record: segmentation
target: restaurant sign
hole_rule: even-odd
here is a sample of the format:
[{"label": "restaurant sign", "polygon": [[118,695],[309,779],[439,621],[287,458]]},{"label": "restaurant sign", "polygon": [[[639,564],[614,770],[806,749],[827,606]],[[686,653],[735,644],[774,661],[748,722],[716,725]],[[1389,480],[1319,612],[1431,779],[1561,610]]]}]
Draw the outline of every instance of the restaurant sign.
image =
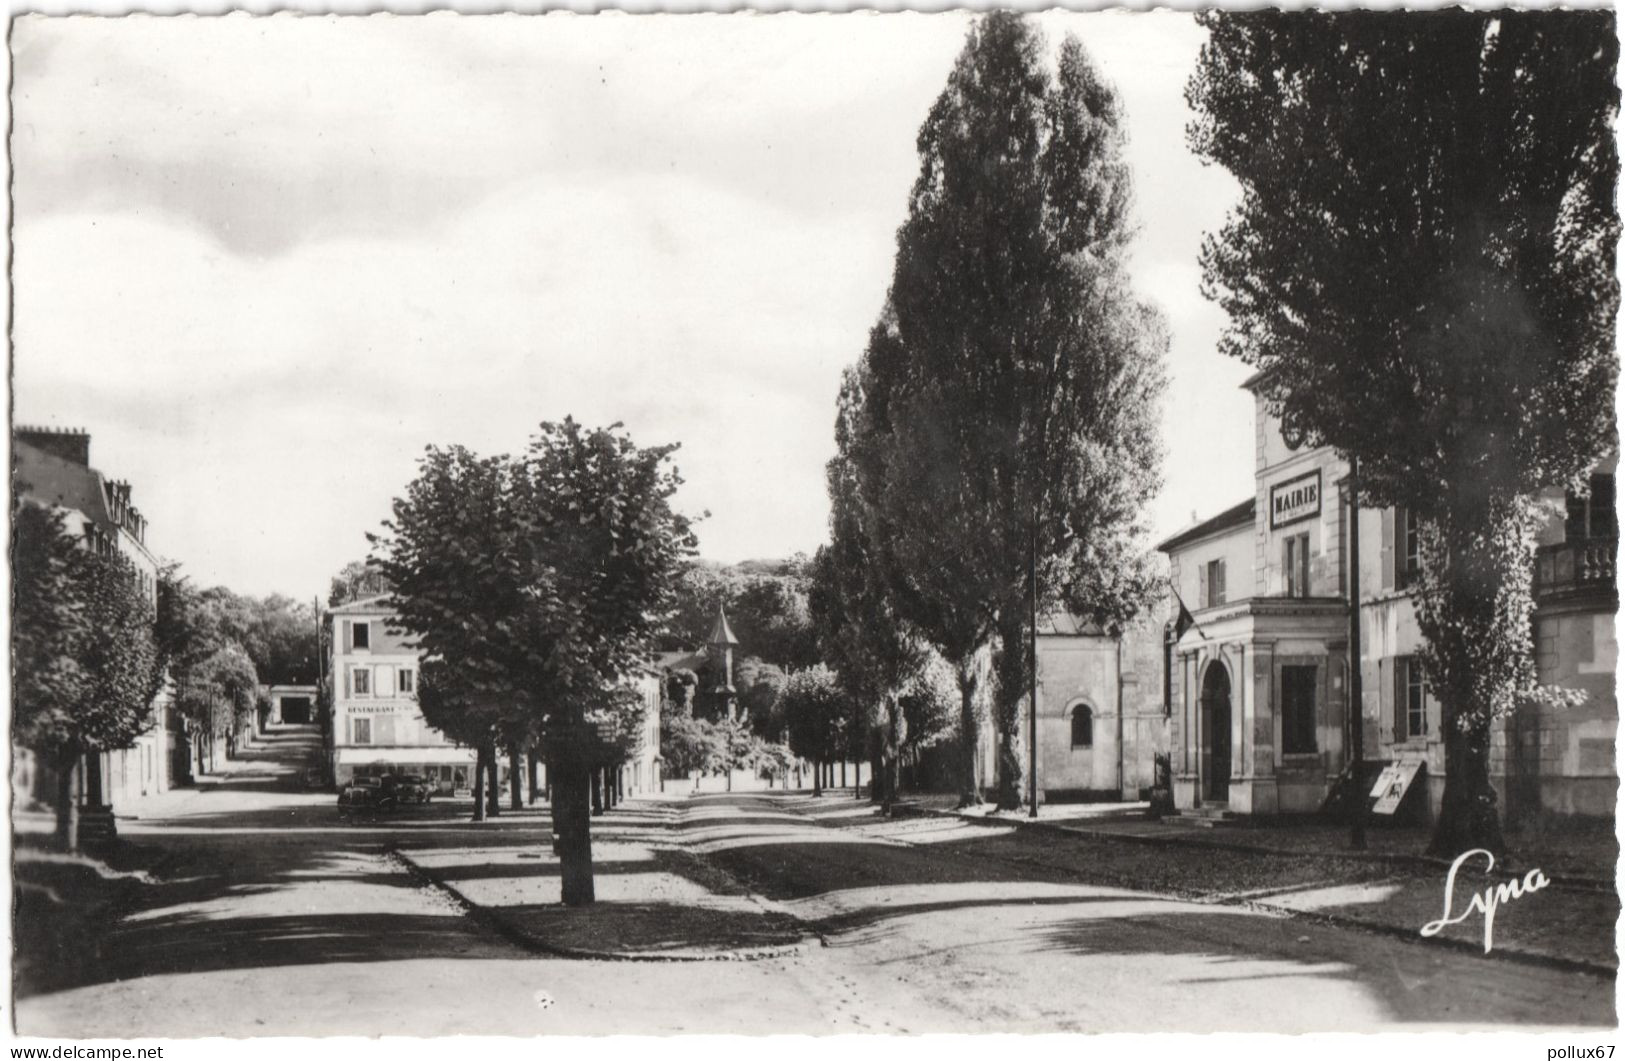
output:
[{"label": "restaurant sign", "polygon": [[1270,491],[1270,524],[1271,530],[1316,516],[1321,512],[1321,473],[1316,471],[1273,485]]}]

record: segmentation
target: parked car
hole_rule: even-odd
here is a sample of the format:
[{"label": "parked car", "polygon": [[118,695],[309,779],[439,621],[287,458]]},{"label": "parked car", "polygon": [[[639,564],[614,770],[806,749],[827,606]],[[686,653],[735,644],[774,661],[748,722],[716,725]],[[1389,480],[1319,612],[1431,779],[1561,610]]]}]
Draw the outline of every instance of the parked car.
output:
[{"label": "parked car", "polygon": [[380,807],[390,805],[395,801],[393,795],[386,792],[380,778],[357,777],[344,784],[340,789],[338,797],[339,808]]},{"label": "parked car", "polygon": [[400,803],[428,803],[432,793],[432,787],[424,776],[412,774],[391,774],[382,779],[382,790],[393,797]]}]

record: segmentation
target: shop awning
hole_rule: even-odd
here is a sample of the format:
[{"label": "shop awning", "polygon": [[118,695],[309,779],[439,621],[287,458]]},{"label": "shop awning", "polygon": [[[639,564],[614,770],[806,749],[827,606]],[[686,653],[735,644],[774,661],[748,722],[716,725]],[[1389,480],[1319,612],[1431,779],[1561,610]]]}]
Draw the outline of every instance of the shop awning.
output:
[{"label": "shop awning", "polygon": [[353,746],[338,748],[337,763],[341,765],[396,764],[431,765],[473,765],[476,757],[475,750],[470,748],[438,747],[387,746],[374,748]]}]

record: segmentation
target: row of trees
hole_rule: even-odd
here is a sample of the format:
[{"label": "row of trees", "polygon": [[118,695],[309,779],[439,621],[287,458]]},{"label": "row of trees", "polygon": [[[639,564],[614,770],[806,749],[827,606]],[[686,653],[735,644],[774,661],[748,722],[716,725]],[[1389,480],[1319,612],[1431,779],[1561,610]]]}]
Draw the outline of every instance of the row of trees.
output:
[{"label": "row of trees", "polygon": [[980,801],[975,765],[980,696],[991,698],[998,741],[998,798],[1001,809],[1021,804],[1022,754],[1016,744],[1022,701],[1032,688],[1034,627],[1039,615],[1060,606],[1109,625],[1129,619],[1152,595],[1141,514],[1160,484],[1157,406],[1165,381],[1166,332],[1160,315],[1131,292],[1126,268],[1131,198],[1120,103],[1075,38],[1067,37],[1053,59],[1040,32],[1022,16],[997,12],[979,20],[919,135],[920,171],[898,239],[893,282],[862,359],[843,378],[836,424],[837,455],[828,465],[832,541],[815,557],[811,601],[822,648],[851,702],[865,704],[881,734],[888,779],[908,738],[906,698],[928,672],[951,671],[958,695],[961,805]]},{"label": "row of trees", "polygon": [[93,550],[67,528],[63,512],[24,501],[14,509],[13,736],[17,745],[33,751],[56,775],[57,840],[69,850],[77,846],[76,772],[83,763],[85,802],[96,808],[105,803],[99,755],[129,747],[154,724],[156,703],[167,682],[171,684],[183,734],[192,744],[199,774],[210,768],[214,747],[247,724],[256,705],[260,681],[311,681],[315,677],[317,634],[314,610],[279,596],[259,599],[237,595],[222,587],[198,590],[172,566],[159,571],[155,601],[144,592],[132,563],[120,553]]},{"label": "row of trees", "polygon": [[117,553],[95,552],[67,530],[62,512],[24,501],[13,509],[12,732],[15,745],[29,749],[56,773],[57,842],[70,851],[78,845],[78,820],[73,788],[80,762],[87,764],[86,789],[95,805],[101,804],[100,752],[127,747],[152,724],[154,701],[162,687],[165,659],[156,634],[156,612],[129,562]]}]

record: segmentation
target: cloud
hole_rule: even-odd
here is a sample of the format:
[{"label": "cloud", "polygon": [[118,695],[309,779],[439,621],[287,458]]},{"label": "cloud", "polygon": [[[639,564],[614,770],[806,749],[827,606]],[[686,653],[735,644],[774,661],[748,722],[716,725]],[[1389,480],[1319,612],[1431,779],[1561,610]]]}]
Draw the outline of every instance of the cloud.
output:
[{"label": "cloud", "polygon": [[[827,533],[824,482],[840,370],[859,356],[890,279],[894,239],[917,168],[913,138],[962,43],[966,15],[728,17],[21,19],[15,24],[15,399],[19,420],[90,426],[97,465],[133,482],[157,546],[203,579],[254,592],[320,593],[332,571],[362,553],[426,444],[458,442],[484,452],[517,452],[542,419],[622,420],[641,443],[682,442],[683,507],[715,514],[699,528],[707,555],[737,559],[813,548]],[[1228,179],[1199,167],[1183,148],[1181,87],[1201,37],[1186,17],[1043,16],[1050,27],[1074,26],[1125,95],[1143,226],[1136,282],[1175,325],[1169,488],[1157,511],[1223,507],[1251,476],[1250,407],[1213,348],[1219,317],[1195,292],[1194,249],[1201,229],[1223,215]]]}]

